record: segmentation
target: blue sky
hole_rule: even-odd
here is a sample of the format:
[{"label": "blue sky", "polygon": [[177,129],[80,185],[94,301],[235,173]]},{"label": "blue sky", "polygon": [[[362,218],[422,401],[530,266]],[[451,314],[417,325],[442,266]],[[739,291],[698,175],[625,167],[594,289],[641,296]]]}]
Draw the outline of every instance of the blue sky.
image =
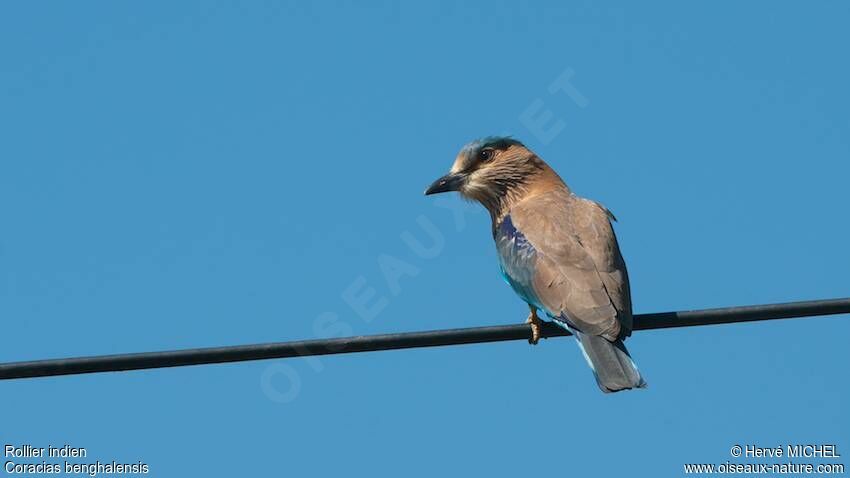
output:
[{"label": "blue sky", "polygon": [[[846,61],[850,7],[841,3],[574,3],[464,5],[339,2],[11,2],[0,7],[0,311],[2,322],[0,361],[7,361],[522,322],[528,310],[500,279],[486,212],[455,197],[423,198],[424,187],[448,169],[459,147],[477,136],[508,133],[522,140],[551,164],[578,193],[603,202],[621,219],[616,228],[631,274],[635,311],[650,312],[848,296],[850,135],[850,69]],[[147,462],[155,476],[297,476],[368,472],[373,476],[511,475],[532,472],[540,476],[649,474],[680,476],[683,462],[724,463],[733,444],[833,443],[850,456],[847,318],[836,317],[635,333],[628,345],[651,387],[638,393],[600,394],[572,339],[552,339],[534,347],[522,342],[1,382],[0,443],[86,447],[92,459]],[[351,297],[371,290],[370,308],[354,308]],[[407,275],[389,283],[381,269],[401,266]],[[426,250],[411,248],[411,236],[427,245],[430,233],[440,238]]]}]

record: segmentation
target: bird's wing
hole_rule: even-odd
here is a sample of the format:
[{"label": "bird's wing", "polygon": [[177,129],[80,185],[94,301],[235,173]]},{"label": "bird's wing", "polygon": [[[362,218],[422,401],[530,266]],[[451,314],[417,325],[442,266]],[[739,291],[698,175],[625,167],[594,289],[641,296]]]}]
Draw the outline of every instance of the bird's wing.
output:
[{"label": "bird's wing", "polygon": [[550,314],[556,317],[563,316],[574,326],[584,333],[603,336],[612,340],[631,333],[632,319],[628,277],[610,221],[610,213],[597,203],[564,193],[558,192],[536,196],[521,202],[511,209],[510,215],[517,229],[521,231],[536,252],[533,282],[534,293]]}]

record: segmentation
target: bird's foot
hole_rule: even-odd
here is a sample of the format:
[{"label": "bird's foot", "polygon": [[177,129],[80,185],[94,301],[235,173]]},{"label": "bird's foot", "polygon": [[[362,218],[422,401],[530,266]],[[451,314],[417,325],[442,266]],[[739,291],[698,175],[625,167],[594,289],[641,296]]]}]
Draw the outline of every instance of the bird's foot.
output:
[{"label": "bird's foot", "polygon": [[526,321],[526,323],[530,324],[532,329],[532,336],[529,340],[529,344],[536,345],[541,337],[542,323],[541,319],[537,315],[536,308],[531,308],[530,313]]}]

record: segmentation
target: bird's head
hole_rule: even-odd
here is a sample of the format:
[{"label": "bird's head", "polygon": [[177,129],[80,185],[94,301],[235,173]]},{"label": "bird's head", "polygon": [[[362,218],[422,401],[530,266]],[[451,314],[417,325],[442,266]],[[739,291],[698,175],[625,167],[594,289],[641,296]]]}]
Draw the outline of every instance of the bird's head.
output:
[{"label": "bird's head", "polygon": [[505,202],[508,197],[520,194],[533,177],[547,167],[543,161],[518,141],[508,137],[488,137],[471,142],[463,147],[457,156],[449,173],[438,179],[426,189],[425,194],[429,195],[457,190],[463,197],[480,202],[492,212],[496,212]]}]

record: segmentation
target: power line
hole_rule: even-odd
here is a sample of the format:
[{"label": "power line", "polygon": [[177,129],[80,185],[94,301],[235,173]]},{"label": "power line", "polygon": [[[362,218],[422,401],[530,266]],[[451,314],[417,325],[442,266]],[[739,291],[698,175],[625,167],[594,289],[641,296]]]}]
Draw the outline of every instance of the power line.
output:
[{"label": "power line", "polygon": [[[171,367],[319,355],[492,342],[530,339],[531,327],[525,324],[493,326],[327,339],[138,353],[18,362],[0,364],[0,380]],[[640,314],[635,316],[634,330],[645,330],[719,324],[850,313],[850,298],[662,313]],[[542,329],[542,337],[546,338],[571,335],[557,326],[547,322]]]}]

